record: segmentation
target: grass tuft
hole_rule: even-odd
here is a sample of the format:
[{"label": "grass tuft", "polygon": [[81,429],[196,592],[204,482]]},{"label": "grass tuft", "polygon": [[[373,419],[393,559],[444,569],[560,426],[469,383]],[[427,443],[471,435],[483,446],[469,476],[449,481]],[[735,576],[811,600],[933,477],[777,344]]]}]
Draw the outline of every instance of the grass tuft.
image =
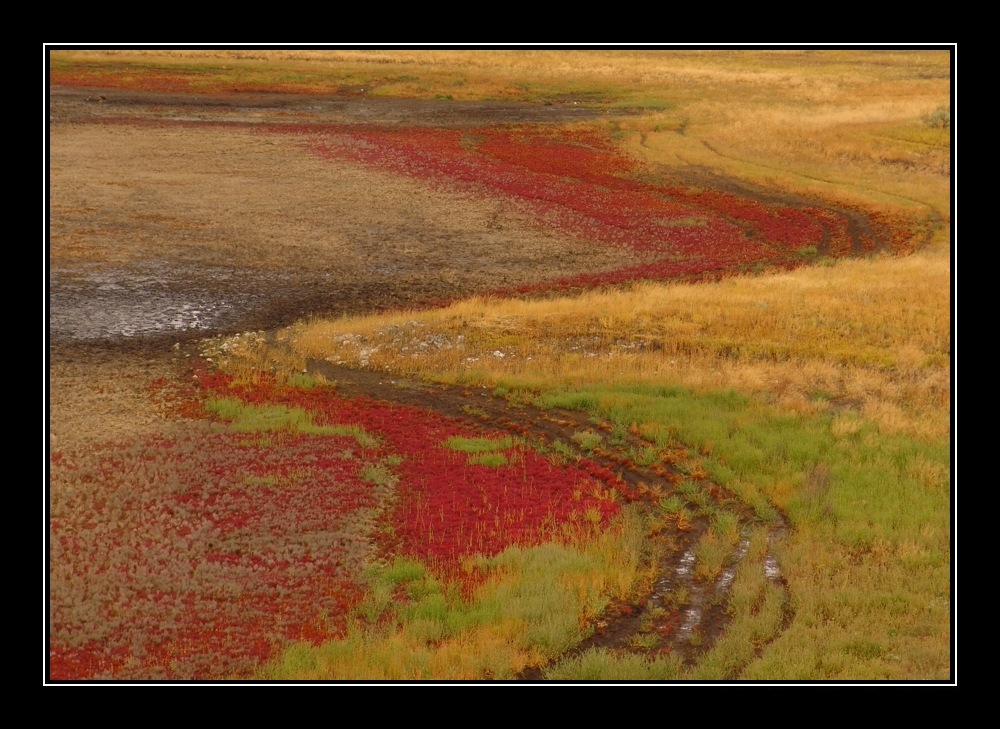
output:
[{"label": "grass tuft", "polygon": [[488,438],[484,437],[476,438],[462,437],[454,436],[447,439],[443,444],[449,449],[461,452],[473,454],[491,453],[508,449],[514,446],[514,439],[508,436],[497,438]]}]

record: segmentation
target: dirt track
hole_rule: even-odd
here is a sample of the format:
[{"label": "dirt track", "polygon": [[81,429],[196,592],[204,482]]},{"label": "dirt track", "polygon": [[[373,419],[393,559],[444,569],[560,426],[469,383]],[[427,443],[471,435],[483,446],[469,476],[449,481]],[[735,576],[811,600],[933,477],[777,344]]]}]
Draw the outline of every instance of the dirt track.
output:
[{"label": "dirt track", "polygon": [[[628,603],[611,604],[604,612],[592,637],[570,652],[574,655],[588,649],[613,649],[640,652],[653,656],[671,652],[690,663],[710,648],[726,626],[731,583],[745,553],[750,525],[758,520],[733,495],[706,481],[701,486],[712,496],[713,506],[739,512],[744,538],[734,560],[713,582],[697,581],[691,568],[695,545],[710,523],[704,515],[692,522],[690,529],[662,528],[654,538],[645,568],[655,577]],[[335,366],[323,361],[310,361],[309,370],[337,383],[338,393],[348,397],[361,396],[435,411],[474,427],[497,429],[547,445],[557,442],[572,443],[572,434],[596,426],[586,413],[555,408],[544,410],[491,395],[488,390],[437,385]],[[582,455],[617,474],[623,480],[623,489],[655,513],[657,499],[675,492],[676,482],[682,478],[676,469],[664,476],[629,460],[628,453],[640,451],[649,444],[634,435],[627,435],[623,443]],[[767,576],[785,593],[784,626],[793,619],[786,586],[773,555],[769,551],[768,564],[772,566]],[[788,526],[781,515],[770,527],[771,544],[787,536]],[[681,590],[690,596],[684,605],[673,604],[670,597]],[[532,669],[522,677],[526,679],[540,679],[542,670]],[[596,427],[610,429],[610,424],[601,423]],[[702,640],[691,641],[695,632]]]}]

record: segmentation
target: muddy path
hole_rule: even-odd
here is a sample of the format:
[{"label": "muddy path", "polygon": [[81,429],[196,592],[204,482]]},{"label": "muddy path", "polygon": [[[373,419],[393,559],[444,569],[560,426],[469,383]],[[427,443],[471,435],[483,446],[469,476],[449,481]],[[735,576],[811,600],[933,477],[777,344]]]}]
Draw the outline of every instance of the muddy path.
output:
[{"label": "muddy path", "polygon": [[[687,453],[678,447],[646,467],[635,462],[634,456],[651,445],[633,433],[617,431],[611,438],[612,424],[579,411],[558,408],[540,409],[524,399],[501,397],[485,388],[444,385],[333,365],[325,361],[309,360],[308,369],[335,383],[339,394],[348,397],[364,397],[438,412],[470,427],[494,430],[521,438],[548,452],[556,443],[617,476],[621,499],[641,505],[654,525],[642,571],[647,577],[629,600],[610,604],[594,623],[591,637],[551,664],[595,648],[622,651],[651,657],[673,655],[690,665],[713,646],[728,624],[730,591],[737,571],[747,554],[752,527],[767,528],[769,548],[761,568],[767,579],[780,588],[784,597],[782,630],[789,625],[793,616],[786,585],[772,548],[790,533],[786,518],[778,512],[771,522],[764,522],[731,493],[697,473],[697,504],[678,487],[686,481],[691,484]],[[726,510],[739,518],[741,536],[720,573],[710,580],[700,579],[694,571],[696,545],[710,525],[709,513]],[[692,509],[695,517],[688,523],[665,519],[660,503],[671,496],[681,496]],[[572,439],[579,432],[593,432],[602,435],[603,445],[585,452]],[[526,671],[523,680],[542,680],[545,666]]]}]

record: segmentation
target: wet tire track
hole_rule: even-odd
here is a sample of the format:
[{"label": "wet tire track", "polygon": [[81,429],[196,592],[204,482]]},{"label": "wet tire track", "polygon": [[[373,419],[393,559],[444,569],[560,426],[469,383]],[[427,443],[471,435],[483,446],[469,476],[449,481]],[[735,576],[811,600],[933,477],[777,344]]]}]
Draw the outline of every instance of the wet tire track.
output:
[{"label": "wet tire track", "polygon": [[[335,383],[339,393],[346,397],[364,397],[431,410],[478,429],[492,428],[526,439],[528,443],[549,451],[556,442],[572,447],[577,456],[591,461],[619,476],[616,487],[622,500],[639,504],[654,521],[646,562],[639,571],[649,576],[629,600],[611,603],[593,623],[591,636],[549,665],[592,649],[605,649],[649,656],[675,655],[690,667],[715,644],[730,622],[729,601],[736,572],[748,554],[750,529],[755,526],[768,527],[768,551],[762,568],[767,579],[783,592],[782,623],[776,633],[756,648],[757,656],[788,627],[793,617],[787,585],[779,570],[773,547],[790,532],[787,521],[780,513],[772,523],[766,524],[735,496],[704,478],[695,479],[701,494],[709,495],[711,508],[700,508],[688,524],[664,518],[660,502],[672,495],[687,499],[678,486],[692,480],[681,459],[675,464],[656,464],[646,467],[633,462],[629,456],[651,444],[632,433],[587,452],[576,446],[571,436],[582,431],[609,432],[612,424],[591,418],[587,413],[556,408],[542,409],[527,402],[512,402],[484,388],[434,384],[367,370],[350,369],[319,360],[309,360],[306,369]],[[709,510],[724,509],[738,514],[741,538],[718,576],[711,580],[699,579],[695,571],[695,546],[709,528]],[[546,666],[525,670],[521,680],[543,679]]]}]

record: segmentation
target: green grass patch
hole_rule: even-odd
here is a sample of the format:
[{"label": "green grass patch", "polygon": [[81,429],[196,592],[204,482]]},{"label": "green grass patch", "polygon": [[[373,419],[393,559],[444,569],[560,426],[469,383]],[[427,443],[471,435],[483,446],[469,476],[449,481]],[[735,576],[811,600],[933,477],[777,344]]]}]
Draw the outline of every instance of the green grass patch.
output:
[{"label": "green grass patch", "polygon": [[693,509],[698,513],[702,515],[711,516],[715,516],[715,503],[712,497],[698,482],[687,480],[678,485],[678,492]]},{"label": "green grass patch", "polygon": [[291,387],[302,389],[310,389],[327,384],[322,378],[305,373],[296,373],[289,376],[286,380],[286,384]]},{"label": "green grass patch", "polygon": [[603,440],[600,435],[592,431],[580,431],[573,434],[570,438],[583,450],[589,453],[601,444]]},{"label": "green grass patch", "polygon": [[507,436],[496,438],[481,437],[477,438],[468,438],[455,436],[448,439],[444,442],[444,446],[452,450],[468,454],[468,463],[474,465],[481,465],[491,467],[500,467],[508,464],[509,459],[502,451],[513,447],[516,442],[513,437]]},{"label": "green grass patch", "polygon": [[684,678],[694,680],[730,680],[744,678],[743,671],[756,660],[756,653],[779,635],[785,615],[787,595],[780,585],[766,579],[764,567],[768,537],[765,530],[757,528],[751,536],[747,555],[736,571],[729,604],[730,623],[724,634],[699,660],[697,665],[684,671]]},{"label": "green grass patch", "polygon": [[454,436],[447,439],[443,444],[448,448],[456,451],[474,454],[479,453],[497,452],[511,448],[515,443],[513,438],[508,436],[497,438],[467,438]]},{"label": "green grass patch", "polygon": [[[701,393],[639,385],[614,385],[545,393],[538,399],[551,405],[579,409],[621,425],[637,423],[656,445],[666,445],[671,438],[701,454],[701,464],[713,481],[731,490],[766,522],[776,522],[783,512],[794,529],[792,538],[777,547],[780,569],[788,584],[796,616],[790,627],[771,642],[782,616],[780,591],[769,582],[755,590],[756,612],[745,616],[745,628],[730,628],[726,634],[752,636],[761,651],[759,658],[737,647],[739,640],[724,644],[743,657],[705,663],[701,676],[726,677],[738,663],[741,677],[759,679],[949,678],[948,604],[950,564],[949,444],[882,432],[861,417],[852,428],[836,427],[831,415],[786,413],[760,400],[732,391]],[[698,512],[713,518],[717,536],[732,535],[734,527],[713,505],[696,481],[682,482],[676,495]],[[664,500],[662,507],[668,513],[682,507],[675,500]],[[867,650],[865,640],[879,645],[880,651]]]},{"label": "green grass patch", "polygon": [[659,501],[658,506],[660,510],[669,515],[673,515],[678,513],[684,508],[684,502],[678,495],[672,495]]},{"label": "green grass patch", "polygon": [[388,462],[383,460],[378,463],[372,464],[366,464],[361,470],[360,475],[362,479],[380,487],[394,487],[398,481],[398,476],[391,470],[391,466]]},{"label": "green grass patch", "polygon": [[576,458],[576,454],[572,447],[562,441],[557,439],[558,440],[553,441],[550,447],[552,452],[564,460],[571,460]]},{"label": "green grass patch", "polygon": [[477,453],[475,454],[470,454],[468,458],[468,463],[474,465],[481,465],[491,467],[500,467],[508,464],[508,458],[502,453]]},{"label": "green grass patch", "polygon": [[602,649],[591,649],[576,657],[564,660],[547,669],[544,673],[545,679],[564,681],[667,681],[680,679],[683,675],[681,659],[675,656],[658,657],[652,659],[639,655]]},{"label": "green grass patch", "polygon": [[289,432],[325,436],[349,436],[355,438],[362,448],[377,448],[381,443],[379,439],[369,434],[358,425],[318,425],[314,423],[312,415],[303,408],[274,405],[250,405],[236,398],[213,398],[206,401],[205,407],[208,412],[228,422],[233,431],[244,433]]},{"label": "green grass patch", "polygon": [[647,467],[651,466],[659,461],[659,449],[651,445],[641,449],[630,448],[629,453],[631,460],[640,466]]}]

